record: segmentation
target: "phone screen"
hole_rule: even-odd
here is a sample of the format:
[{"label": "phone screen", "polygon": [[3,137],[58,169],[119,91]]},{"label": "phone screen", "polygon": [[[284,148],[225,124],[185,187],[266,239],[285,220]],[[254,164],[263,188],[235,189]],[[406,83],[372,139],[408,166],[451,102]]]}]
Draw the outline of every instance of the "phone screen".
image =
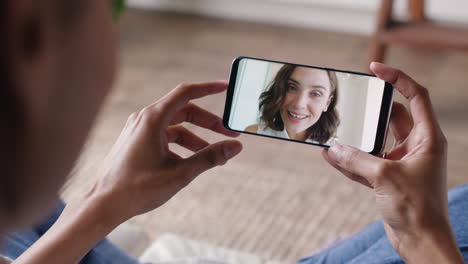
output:
[{"label": "phone screen", "polygon": [[240,57],[234,61],[231,74],[230,83],[224,116],[224,123],[227,128],[236,131],[328,147],[338,142],[355,147],[367,152],[375,154],[381,151],[384,143],[393,93],[391,85],[372,75],[323,68],[250,58]]}]

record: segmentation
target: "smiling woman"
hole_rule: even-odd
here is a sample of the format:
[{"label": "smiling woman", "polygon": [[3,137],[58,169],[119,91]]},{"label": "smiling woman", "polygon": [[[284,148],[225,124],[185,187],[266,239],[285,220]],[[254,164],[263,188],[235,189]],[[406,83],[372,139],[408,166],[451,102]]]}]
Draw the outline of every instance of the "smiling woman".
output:
[{"label": "smiling woman", "polygon": [[261,94],[259,108],[261,112],[260,123],[254,125],[248,126],[245,130],[249,132],[282,137],[302,141],[331,145],[339,123],[339,119],[338,114],[335,108],[338,97],[338,81],[335,73],[329,71],[311,68],[301,67],[287,64],[282,67],[277,74],[273,82],[266,91]]}]

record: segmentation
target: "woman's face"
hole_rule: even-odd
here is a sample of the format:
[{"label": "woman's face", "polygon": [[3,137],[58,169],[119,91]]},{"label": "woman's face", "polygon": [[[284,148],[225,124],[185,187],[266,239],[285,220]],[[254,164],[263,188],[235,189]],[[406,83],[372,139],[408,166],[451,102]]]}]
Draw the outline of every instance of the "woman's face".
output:
[{"label": "woman's face", "polygon": [[296,67],[288,81],[288,86],[284,101],[281,107],[280,114],[286,129],[288,133],[292,133],[296,134],[305,133],[306,130],[318,121],[322,113],[326,111],[331,101],[331,84],[327,72],[323,70],[301,67]]}]

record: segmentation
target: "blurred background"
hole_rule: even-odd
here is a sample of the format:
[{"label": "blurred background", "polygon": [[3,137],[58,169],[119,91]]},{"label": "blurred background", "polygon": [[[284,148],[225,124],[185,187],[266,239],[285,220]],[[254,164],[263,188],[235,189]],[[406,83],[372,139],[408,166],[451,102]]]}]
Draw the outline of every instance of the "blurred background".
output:
[{"label": "blurred background", "polygon": [[[237,56],[249,56],[356,71],[367,71],[370,58],[383,60],[388,64],[402,69],[430,90],[436,112],[449,142],[449,188],[468,182],[466,157],[468,146],[468,14],[468,2],[464,0],[422,1],[282,0],[129,0],[127,12],[119,23],[121,66],[115,88],[108,98],[82,156],[62,194],[66,201],[71,199],[88,188],[96,174],[102,160],[116,139],[130,114],[157,100],[181,82],[195,82],[228,78],[231,61]],[[142,229],[152,242],[167,234],[173,234],[181,238],[250,254],[263,259],[291,263],[337,240],[358,231],[379,217],[375,208],[372,190],[350,181],[326,164],[322,159],[319,148],[242,134],[239,139],[244,145],[244,151],[225,166],[216,168],[202,175],[170,201],[156,211],[131,219],[129,223]],[[194,101],[199,105],[221,116],[223,112],[225,93]],[[186,124],[197,134],[212,142],[223,140],[220,135]],[[191,153],[175,146],[170,146],[184,157]],[[424,15],[416,10],[423,4]],[[385,57],[381,48],[387,48]],[[397,101],[405,101],[398,95]]]}]

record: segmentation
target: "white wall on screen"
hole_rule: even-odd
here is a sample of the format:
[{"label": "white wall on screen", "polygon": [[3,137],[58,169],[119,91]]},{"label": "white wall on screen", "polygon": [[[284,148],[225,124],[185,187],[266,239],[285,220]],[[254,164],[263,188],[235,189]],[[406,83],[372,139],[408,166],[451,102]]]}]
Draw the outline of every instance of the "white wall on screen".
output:
[{"label": "white wall on screen", "polygon": [[371,78],[369,81],[369,85],[366,104],[367,106],[365,114],[365,120],[363,128],[362,139],[362,149],[368,152],[373,151],[374,147],[378,125],[380,111],[381,109],[381,104],[384,90],[385,82],[377,78]]},{"label": "white wall on screen", "polygon": [[366,105],[368,85],[368,81],[367,77],[354,75],[346,73],[337,73],[339,85],[339,92],[338,96],[337,109],[340,115],[340,125],[337,133],[338,141],[344,144],[348,144],[358,148],[361,148],[362,133],[362,129],[364,125],[364,114],[366,110]]},{"label": "white wall on screen", "polygon": [[[239,70],[233,103],[231,111],[231,116],[229,124],[231,128],[238,130],[244,131],[247,126],[258,123],[258,114],[259,96],[267,85],[270,69],[270,64],[265,62],[254,60],[249,60],[243,59],[239,65]],[[242,90],[238,88],[242,86]]]}]

